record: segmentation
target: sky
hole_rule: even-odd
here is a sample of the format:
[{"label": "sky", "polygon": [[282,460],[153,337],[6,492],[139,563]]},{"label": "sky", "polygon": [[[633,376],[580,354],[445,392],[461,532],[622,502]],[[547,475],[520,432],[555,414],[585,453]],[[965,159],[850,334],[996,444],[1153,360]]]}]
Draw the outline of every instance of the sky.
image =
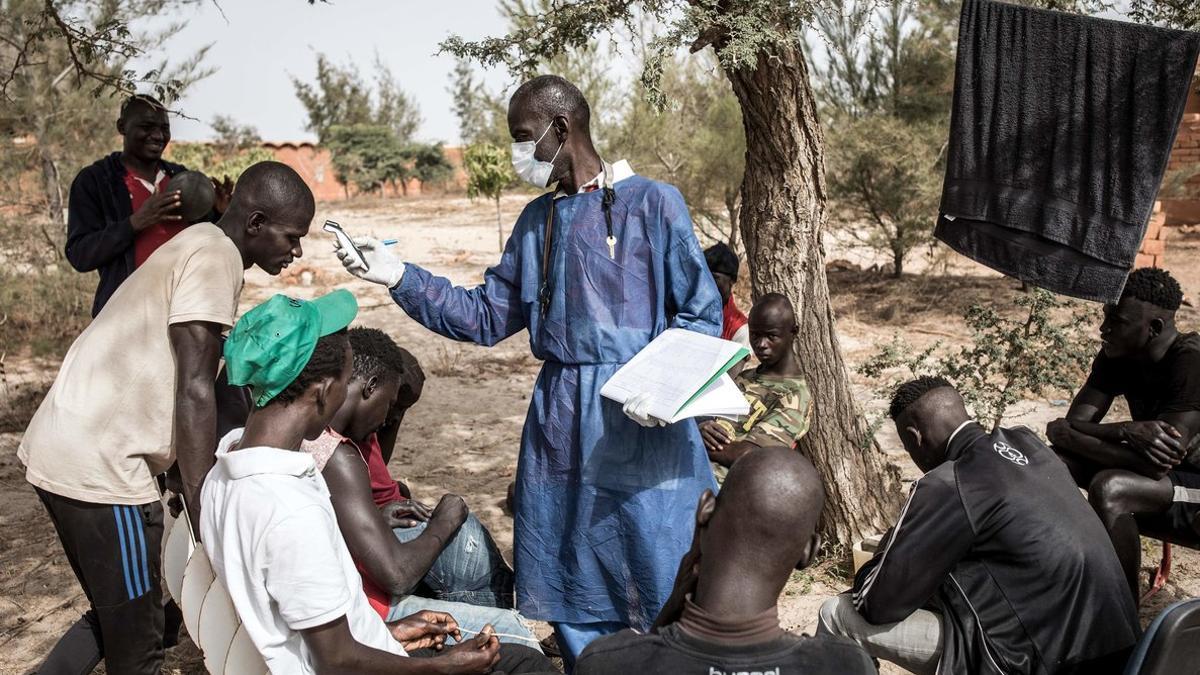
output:
[{"label": "sky", "polygon": [[[295,95],[291,75],[309,81],[315,80],[317,52],[324,53],[340,64],[354,64],[370,78],[376,52],[390,68],[404,90],[417,100],[424,120],[416,136],[423,141],[459,142],[458,126],[448,89],[455,58],[436,54],[439,42],[453,33],[470,40],[503,33],[505,25],[496,10],[494,0],[338,0],[310,5],[304,0],[220,0],[220,8],[211,0],[205,0],[198,6],[186,6],[169,17],[171,21],[186,22],[186,27],[163,46],[166,54],[188,55],[206,44],[213,43],[204,64],[216,72],[190,87],[176,107],[194,120],[179,118],[171,122],[175,140],[201,140],[213,136],[208,124],[218,113],[230,116],[239,123],[254,126],[265,141],[316,140],[314,135],[304,130],[307,115]],[[512,83],[503,69],[480,73],[493,91]]]}]

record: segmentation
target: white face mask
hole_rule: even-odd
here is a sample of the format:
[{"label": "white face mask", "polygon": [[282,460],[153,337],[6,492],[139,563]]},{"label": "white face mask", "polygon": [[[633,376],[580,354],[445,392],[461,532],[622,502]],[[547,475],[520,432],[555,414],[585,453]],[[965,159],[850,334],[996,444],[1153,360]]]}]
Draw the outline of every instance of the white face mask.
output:
[{"label": "white face mask", "polygon": [[546,188],[554,167],[554,161],[561,150],[563,144],[561,142],[554,156],[549,162],[537,160],[534,155],[537,146],[553,126],[552,122],[537,141],[514,142],[511,146],[513,168],[519,177],[538,188]]}]

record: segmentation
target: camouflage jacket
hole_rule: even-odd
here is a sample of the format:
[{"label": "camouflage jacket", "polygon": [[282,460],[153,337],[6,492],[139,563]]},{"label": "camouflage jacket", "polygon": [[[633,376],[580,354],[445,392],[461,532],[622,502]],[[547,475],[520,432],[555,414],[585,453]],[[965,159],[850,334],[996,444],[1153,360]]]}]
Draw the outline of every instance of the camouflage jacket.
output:
[{"label": "camouflage jacket", "polygon": [[747,368],[735,377],[735,382],[742,390],[751,407],[749,415],[732,423],[735,441],[744,440],[759,446],[776,445],[794,447],[810,428],[813,403],[806,381],[803,377],[783,377],[759,374],[754,368]]}]

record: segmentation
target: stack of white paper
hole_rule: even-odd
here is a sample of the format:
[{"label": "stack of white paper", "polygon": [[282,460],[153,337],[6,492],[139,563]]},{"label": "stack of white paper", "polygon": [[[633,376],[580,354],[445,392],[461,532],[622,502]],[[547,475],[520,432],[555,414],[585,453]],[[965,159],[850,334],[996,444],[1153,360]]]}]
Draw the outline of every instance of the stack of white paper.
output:
[{"label": "stack of white paper", "polygon": [[649,414],[669,422],[697,416],[720,416],[734,418],[749,414],[749,404],[726,372],[750,353],[741,344],[682,329],[669,329],[656,338],[611,377],[601,389],[601,395],[622,405],[633,396],[645,393],[650,395]]}]

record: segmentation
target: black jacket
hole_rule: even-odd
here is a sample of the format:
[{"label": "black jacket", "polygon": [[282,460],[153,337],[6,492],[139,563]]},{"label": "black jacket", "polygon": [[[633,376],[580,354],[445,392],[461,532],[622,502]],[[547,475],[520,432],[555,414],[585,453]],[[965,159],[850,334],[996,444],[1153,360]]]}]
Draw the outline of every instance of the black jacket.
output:
[{"label": "black jacket", "polygon": [[[135,234],[130,223],[132,203],[125,181],[126,170],[120,159],[120,152],[115,152],[82,169],[73,181],[69,194],[68,227],[65,255],[72,266],[79,272],[99,271],[100,278],[92,309],[92,317],[96,316],[121,283],[135,270],[134,245]],[[160,160],[163,170],[170,176],[185,170],[184,166]]]},{"label": "black jacket", "polygon": [[1001,429],[991,434],[973,422],[960,429],[948,446],[948,460],[915,482],[897,523],[885,536],[879,553],[856,575],[853,598],[860,613],[872,624],[897,622],[923,606],[942,615],[943,652],[938,674],[1041,675],[1106,672],[1107,660],[1116,668],[1139,634],[1136,612],[1122,569],[1102,524],[1076,487],[1064,464],[1034,433],[1025,428]]},{"label": "black jacket", "polygon": [[789,633],[767,643],[734,646],[713,643],[691,635],[676,622],[655,633],[641,634],[629,629],[594,640],[581,654],[574,672],[578,675],[624,675],[635,673],[674,675],[728,675],[754,673],[765,675],[865,675],[877,673],[870,657],[857,645],[847,640],[830,636],[809,637]]}]

